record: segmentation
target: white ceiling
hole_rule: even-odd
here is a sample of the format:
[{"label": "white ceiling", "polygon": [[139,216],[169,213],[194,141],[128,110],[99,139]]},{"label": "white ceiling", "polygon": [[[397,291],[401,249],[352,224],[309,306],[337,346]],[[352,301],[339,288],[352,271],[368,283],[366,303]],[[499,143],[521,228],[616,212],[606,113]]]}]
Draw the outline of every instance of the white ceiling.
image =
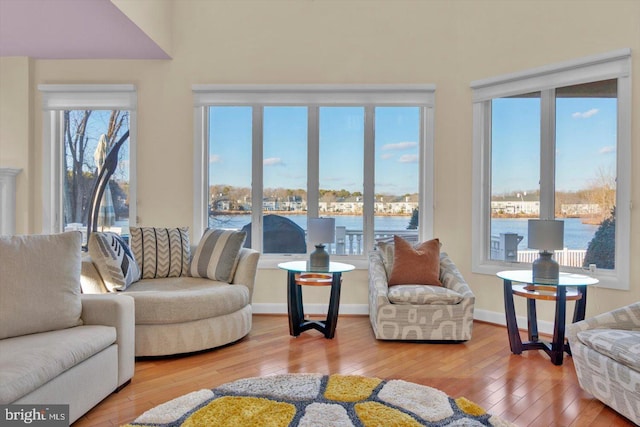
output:
[{"label": "white ceiling", "polygon": [[25,56],[41,59],[171,59],[166,53],[132,21],[109,0],[0,0],[0,56]]}]

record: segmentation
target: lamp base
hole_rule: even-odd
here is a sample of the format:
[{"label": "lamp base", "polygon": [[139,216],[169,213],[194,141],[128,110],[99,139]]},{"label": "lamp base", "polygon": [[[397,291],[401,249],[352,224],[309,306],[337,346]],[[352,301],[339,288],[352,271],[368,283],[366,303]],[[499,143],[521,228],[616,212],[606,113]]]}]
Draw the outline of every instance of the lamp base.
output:
[{"label": "lamp base", "polygon": [[558,284],[559,280],[559,264],[551,258],[553,254],[546,251],[539,252],[539,258],[534,261],[532,265],[532,278],[534,283],[547,284]]},{"label": "lamp base", "polygon": [[316,250],[310,254],[310,265],[311,269],[318,270],[328,270],[329,268],[330,258],[329,253],[325,251],[325,246],[321,244],[315,246]]}]

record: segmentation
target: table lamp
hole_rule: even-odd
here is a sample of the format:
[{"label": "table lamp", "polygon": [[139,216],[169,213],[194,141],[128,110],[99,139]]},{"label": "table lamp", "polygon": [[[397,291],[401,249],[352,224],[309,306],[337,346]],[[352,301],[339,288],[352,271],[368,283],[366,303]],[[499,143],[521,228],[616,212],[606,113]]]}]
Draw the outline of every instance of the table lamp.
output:
[{"label": "table lamp", "polygon": [[532,278],[535,283],[550,284],[557,284],[559,277],[559,265],[552,257],[554,249],[563,249],[564,222],[557,220],[528,220],[528,247],[532,249],[540,249],[539,258],[534,261],[532,267]]},{"label": "table lamp", "polygon": [[310,218],[308,222],[308,233],[309,241],[314,244],[316,249],[310,255],[310,266],[314,269],[324,269],[328,270],[330,260],[329,253],[325,251],[325,243],[333,243],[335,239],[335,218]]}]

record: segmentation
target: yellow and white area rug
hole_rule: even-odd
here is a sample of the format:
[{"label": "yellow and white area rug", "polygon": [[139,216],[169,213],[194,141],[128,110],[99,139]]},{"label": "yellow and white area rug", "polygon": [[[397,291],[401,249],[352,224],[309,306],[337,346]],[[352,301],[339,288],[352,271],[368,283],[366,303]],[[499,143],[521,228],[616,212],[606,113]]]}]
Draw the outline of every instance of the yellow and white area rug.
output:
[{"label": "yellow and white area rug", "polygon": [[322,427],[453,426],[512,426],[508,422],[486,413],[482,408],[463,397],[454,399],[434,388],[401,380],[384,380],[376,378],[357,376],[310,374],[286,374],[280,375],[243,379],[222,385],[212,390],[205,389],[187,394],[151,409],[126,426],[183,427],[210,426],[221,427],[264,426],[281,427],[292,426]]}]

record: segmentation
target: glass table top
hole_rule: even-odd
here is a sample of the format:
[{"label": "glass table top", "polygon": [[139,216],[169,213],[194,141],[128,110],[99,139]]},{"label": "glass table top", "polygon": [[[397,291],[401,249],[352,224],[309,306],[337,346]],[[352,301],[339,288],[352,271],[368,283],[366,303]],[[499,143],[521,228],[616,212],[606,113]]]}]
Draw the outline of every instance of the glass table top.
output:
[{"label": "glass table top", "polygon": [[338,273],[347,272],[355,269],[355,266],[349,264],[337,262],[330,262],[329,268],[313,268],[309,265],[309,261],[291,261],[278,264],[278,268],[285,270],[299,272],[303,272],[334,273]]},{"label": "glass table top", "polygon": [[593,285],[600,283],[598,279],[588,276],[579,274],[559,272],[559,283],[550,285],[549,283],[537,283],[533,281],[532,274],[532,270],[510,270],[508,271],[502,271],[497,273],[497,276],[503,279],[524,283],[557,286],[570,286]]}]

